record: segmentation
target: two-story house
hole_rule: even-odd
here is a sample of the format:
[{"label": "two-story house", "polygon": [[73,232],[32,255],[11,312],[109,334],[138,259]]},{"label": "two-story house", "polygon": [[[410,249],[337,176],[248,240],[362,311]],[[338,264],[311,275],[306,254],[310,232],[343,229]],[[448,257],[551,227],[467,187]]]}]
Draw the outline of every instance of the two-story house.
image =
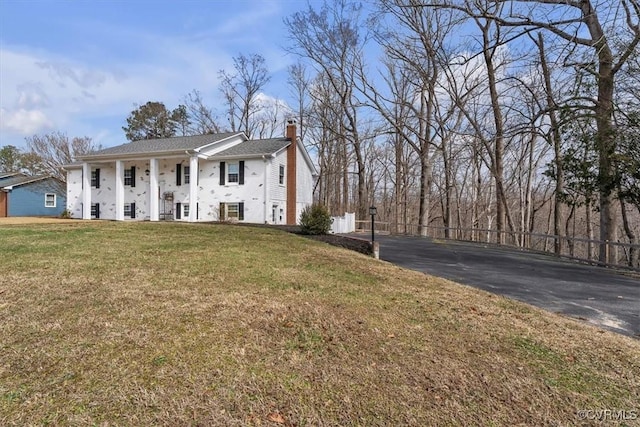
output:
[{"label": "two-story house", "polygon": [[312,203],[313,186],[316,170],[306,150],[297,136],[295,123],[290,121],[284,138],[249,140],[243,132],[226,133],[136,141],[80,156],[75,163],[67,166],[67,208],[72,217],[87,219],[95,218],[118,220],[177,220],[193,222],[222,220],[277,224],[297,224],[302,209]]}]

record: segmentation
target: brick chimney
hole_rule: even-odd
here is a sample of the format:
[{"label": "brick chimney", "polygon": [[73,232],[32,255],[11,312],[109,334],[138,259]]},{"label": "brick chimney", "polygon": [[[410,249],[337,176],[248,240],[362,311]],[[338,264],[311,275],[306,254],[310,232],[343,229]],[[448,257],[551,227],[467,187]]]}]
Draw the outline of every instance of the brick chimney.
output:
[{"label": "brick chimney", "polygon": [[287,206],[286,219],[286,224],[291,225],[296,225],[297,185],[296,181],[297,175],[297,169],[296,165],[297,159],[297,130],[296,121],[292,119],[287,120],[286,133],[286,138],[290,140],[291,144],[287,148],[287,160],[286,183]]}]

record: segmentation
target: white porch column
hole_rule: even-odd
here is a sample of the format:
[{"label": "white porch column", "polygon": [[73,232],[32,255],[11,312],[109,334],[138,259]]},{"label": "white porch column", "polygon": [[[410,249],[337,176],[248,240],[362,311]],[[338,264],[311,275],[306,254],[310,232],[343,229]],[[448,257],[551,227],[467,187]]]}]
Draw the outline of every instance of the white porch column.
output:
[{"label": "white porch column", "polygon": [[189,222],[195,222],[197,217],[198,199],[198,187],[199,167],[198,158],[196,154],[190,158],[190,173],[189,196]]},{"label": "white porch column", "polygon": [[267,224],[272,223],[270,216],[272,206],[270,202],[269,195],[269,180],[271,172],[272,157],[266,155],[264,158],[265,167],[264,172],[264,178],[263,182],[264,192],[263,196],[264,198],[264,223]]},{"label": "white porch column", "polygon": [[86,219],[91,220],[91,167],[87,162],[83,162],[82,185],[82,219]]},{"label": "white porch column", "polygon": [[149,192],[150,196],[150,221],[159,221],[159,198],[158,175],[158,160],[154,158],[151,159],[149,164],[150,168]]},{"label": "white porch column", "polygon": [[115,208],[116,210],[115,215],[115,219],[119,221],[124,221],[124,180],[123,161],[116,161],[115,182]]}]

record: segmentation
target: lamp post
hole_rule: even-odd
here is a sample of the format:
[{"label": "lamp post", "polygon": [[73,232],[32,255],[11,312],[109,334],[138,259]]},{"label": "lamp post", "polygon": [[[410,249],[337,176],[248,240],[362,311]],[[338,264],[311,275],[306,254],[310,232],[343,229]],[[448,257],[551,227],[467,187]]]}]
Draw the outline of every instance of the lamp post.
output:
[{"label": "lamp post", "polygon": [[374,205],[369,208],[369,213],[371,216],[371,240],[373,245],[375,238],[375,232],[374,234],[375,228],[375,216],[377,213],[377,209]]}]

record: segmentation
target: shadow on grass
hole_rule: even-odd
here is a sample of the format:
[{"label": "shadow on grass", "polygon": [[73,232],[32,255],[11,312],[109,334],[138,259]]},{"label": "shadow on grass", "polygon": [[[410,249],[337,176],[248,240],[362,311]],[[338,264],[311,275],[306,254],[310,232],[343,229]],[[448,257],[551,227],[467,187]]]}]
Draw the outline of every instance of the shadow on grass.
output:
[{"label": "shadow on grass", "polygon": [[241,224],[244,226],[278,229],[290,233],[299,235],[310,239],[324,242],[334,246],[340,247],[367,255],[373,255],[372,248],[370,241],[364,239],[356,238],[333,234],[315,235],[304,234],[299,226],[295,225],[281,225],[259,224]]}]

